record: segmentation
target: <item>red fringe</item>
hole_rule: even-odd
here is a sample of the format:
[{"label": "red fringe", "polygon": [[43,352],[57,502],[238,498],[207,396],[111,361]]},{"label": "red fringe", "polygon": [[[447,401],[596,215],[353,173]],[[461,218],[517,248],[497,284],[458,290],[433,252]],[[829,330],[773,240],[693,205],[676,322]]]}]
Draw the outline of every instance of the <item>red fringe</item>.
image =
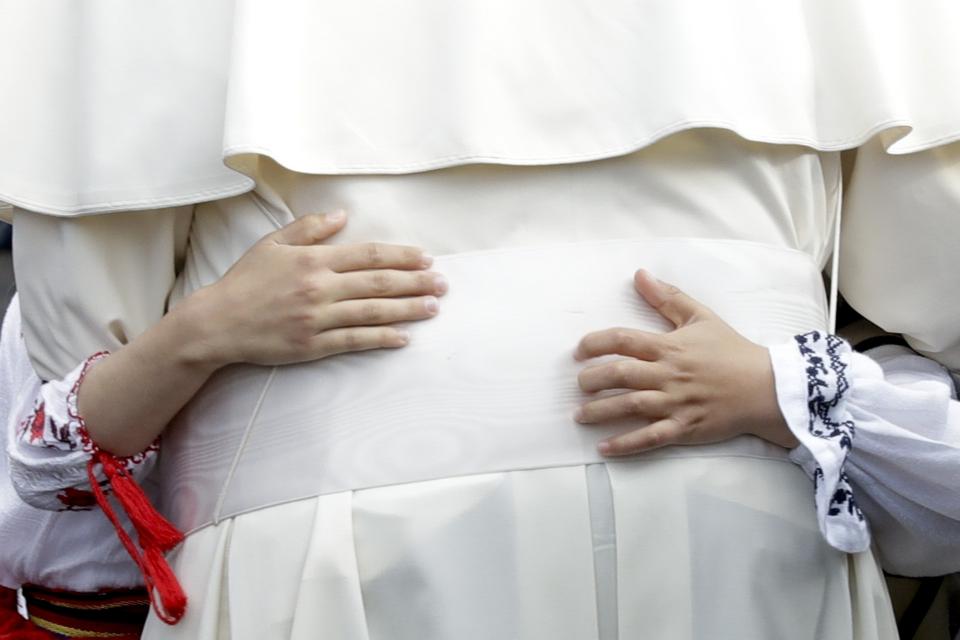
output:
[{"label": "red fringe", "polygon": [[[171,550],[183,540],[183,535],[155,509],[140,487],[117,458],[107,452],[96,449],[88,465],[88,477],[97,502],[114,527],[121,542],[140,569],[154,609],[161,620],[168,624],[176,624],[184,615],[188,599],[164,556],[164,552]],[[115,496],[132,523],[138,536],[139,550],[130,538],[97,480],[94,468],[99,463]]]}]

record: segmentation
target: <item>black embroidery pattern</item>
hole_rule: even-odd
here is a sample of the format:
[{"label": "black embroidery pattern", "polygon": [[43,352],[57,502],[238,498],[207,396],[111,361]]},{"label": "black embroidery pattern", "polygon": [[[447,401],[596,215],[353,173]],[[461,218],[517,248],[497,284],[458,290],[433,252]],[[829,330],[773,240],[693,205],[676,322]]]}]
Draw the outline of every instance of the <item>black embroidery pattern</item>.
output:
[{"label": "black embroidery pattern", "polygon": [[831,499],[830,508],[827,515],[836,516],[844,513],[850,517],[854,517],[859,521],[865,520],[862,512],[856,502],[846,473],[841,472],[839,477],[837,486]]},{"label": "black embroidery pattern", "polygon": [[807,401],[809,413],[808,431],[816,437],[835,442],[842,452],[838,479],[834,487],[823,487],[824,473],[818,462],[814,475],[815,490],[818,495],[823,491],[831,492],[826,516],[853,519],[859,523],[864,523],[864,516],[855,499],[848,477],[842,468],[851,449],[856,430],[854,422],[845,414],[845,396],[849,389],[849,382],[846,376],[848,344],[838,336],[812,331],[795,337],[800,353],[806,361],[807,391]]}]

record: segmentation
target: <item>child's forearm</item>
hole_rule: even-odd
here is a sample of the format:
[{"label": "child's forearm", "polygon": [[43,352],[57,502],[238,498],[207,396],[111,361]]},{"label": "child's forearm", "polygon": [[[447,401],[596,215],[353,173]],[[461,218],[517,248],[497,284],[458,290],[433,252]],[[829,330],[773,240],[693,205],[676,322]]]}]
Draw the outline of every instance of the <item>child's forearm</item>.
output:
[{"label": "child's forearm", "polygon": [[173,418],[215,371],[225,363],[207,345],[206,334],[215,328],[208,325],[215,316],[203,313],[204,296],[193,296],[177,307],[144,333],[90,369],[78,391],[78,409],[94,442],[104,450],[122,456],[138,453],[150,445]]}]

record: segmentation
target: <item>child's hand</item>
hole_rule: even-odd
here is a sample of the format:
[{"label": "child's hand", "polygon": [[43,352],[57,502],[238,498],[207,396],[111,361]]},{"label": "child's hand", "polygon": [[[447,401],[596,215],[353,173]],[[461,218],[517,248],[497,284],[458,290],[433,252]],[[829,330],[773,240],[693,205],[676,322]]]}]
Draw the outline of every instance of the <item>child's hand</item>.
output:
[{"label": "child's hand", "polygon": [[583,424],[599,423],[623,417],[634,417],[649,423],[633,431],[603,442],[598,447],[604,455],[626,455],[674,444],[702,444],[723,441],[742,434],[752,434],[785,447],[792,447],[798,444],[785,422],[776,399],[772,367],[767,349],[746,339],[706,307],[672,286],[659,282],[642,270],[635,277],[636,289],[644,299],[678,328],[662,335],[631,329],[610,329],[590,334],[581,339],[575,355],[578,360],[615,354],[627,357],[618,361],[586,367],[578,376],[581,390],[592,393],[614,390],[626,390],[619,394],[589,401],[578,410],[576,419]]},{"label": "child's hand", "polygon": [[429,318],[437,313],[437,297],[445,293],[448,285],[441,275],[426,271],[433,261],[418,248],[385,244],[327,245],[322,243],[343,228],[347,217],[342,213],[306,216],[261,239],[216,283],[194,293],[185,301],[195,319],[205,326],[196,360],[216,366],[237,362],[271,365],[308,361],[340,353],[403,346],[409,341],[405,331],[385,325]]}]

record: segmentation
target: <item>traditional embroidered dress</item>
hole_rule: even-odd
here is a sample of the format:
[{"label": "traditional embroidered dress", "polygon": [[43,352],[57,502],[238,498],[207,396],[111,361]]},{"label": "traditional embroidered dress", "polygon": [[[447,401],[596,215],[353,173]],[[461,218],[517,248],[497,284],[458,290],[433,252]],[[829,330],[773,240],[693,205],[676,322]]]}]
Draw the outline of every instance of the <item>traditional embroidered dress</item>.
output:
[{"label": "traditional embroidered dress", "polygon": [[[957,499],[936,487],[936,472],[957,469],[957,427],[943,371],[919,390],[901,390],[829,336],[820,272],[830,254],[832,222],[840,208],[853,220],[873,213],[842,197],[840,149],[939,156],[960,133],[953,32],[958,10],[949,5],[770,3],[706,6],[702,3],[240,3],[156,8],[87,4],[84,26],[62,13],[25,12],[9,28],[26,51],[72,41],[94,60],[125,60],[97,74],[74,68],[75,87],[46,81],[14,108],[20,127],[3,135],[28,137],[34,118],[77,143],[33,134],[30,158],[0,170],[0,197],[16,204],[17,248],[44,247],[44,262],[19,254],[27,340],[37,370],[57,380],[91,352],[120,345],[188,293],[217,279],[255,239],[304,213],[346,207],[352,219],[335,243],[374,240],[423,245],[452,283],[438,318],[412,328],[412,344],[401,352],[361,354],[285,368],[230,367],[212,380],[165,437],[161,469],[166,513],[190,535],[172,561],[192,603],[178,627],[149,624],[145,637],[356,638],[842,638],[895,638],[880,572],[869,551],[869,521],[879,548],[916,571],[931,566],[924,545],[960,523]],[[771,347],[782,409],[806,448],[791,454],[747,436],[714,446],[675,448],[609,464],[596,455],[596,440],[623,427],[585,430],[569,418],[579,400],[570,350],[584,332],[617,324],[661,331],[667,328],[630,290],[629,275],[642,265],[709,304],[747,337]],[[894,447],[877,424],[897,426],[896,436],[921,442],[902,455],[876,457]],[[909,531],[911,550],[904,560],[882,540],[900,526]],[[953,207],[950,192],[933,190],[909,210]],[[55,94],[92,101],[61,120]],[[853,191],[877,188],[875,175],[857,163]],[[893,400],[906,392],[925,410],[904,415]],[[104,17],[131,28],[85,32]],[[866,478],[883,467],[882,484],[858,483],[857,464]],[[54,347],[47,335],[69,336],[70,349]],[[41,26],[58,37],[21,38]],[[64,58],[37,54],[57,72]],[[906,476],[916,491],[893,489]],[[164,47],[175,30],[182,48]]]},{"label": "traditional embroidered dress", "polygon": [[[110,524],[96,508],[96,502],[89,492],[67,485],[70,481],[56,473],[56,469],[73,469],[73,463],[64,464],[71,445],[79,444],[79,438],[65,429],[52,427],[67,424],[65,399],[71,394],[57,383],[46,385],[45,394],[35,395],[41,384],[31,366],[22,337],[18,300],[14,298],[4,317],[0,348],[0,414],[11,431],[3,439],[13,444],[20,438],[33,444],[23,448],[24,454],[33,455],[33,470],[43,487],[58,481],[63,489],[55,495],[56,503],[43,510],[24,504],[10,481],[6,455],[0,461],[0,539],[5,541],[0,547],[0,638],[7,640],[60,637],[139,638],[150,603],[139,572],[116,537]],[[50,400],[44,409],[32,410],[30,420],[8,420],[11,406],[24,396],[31,400]],[[139,466],[138,475],[150,469],[155,458],[151,453]],[[54,469],[42,463],[53,451]],[[145,485],[152,494],[155,484],[145,477]],[[22,612],[18,612],[18,587]],[[41,443],[51,443],[52,449]]]}]

